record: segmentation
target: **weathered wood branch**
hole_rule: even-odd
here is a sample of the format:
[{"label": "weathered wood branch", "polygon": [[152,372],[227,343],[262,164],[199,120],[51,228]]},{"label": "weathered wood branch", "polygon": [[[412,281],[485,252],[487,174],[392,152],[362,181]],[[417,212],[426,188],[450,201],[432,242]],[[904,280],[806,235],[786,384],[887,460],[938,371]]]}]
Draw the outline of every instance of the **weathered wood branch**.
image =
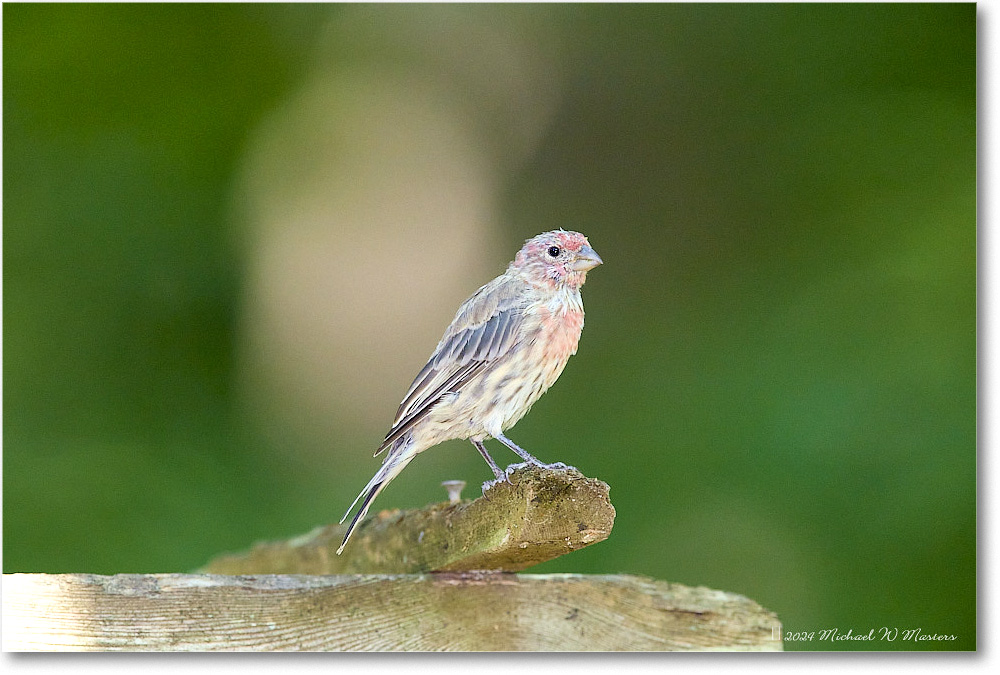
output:
[{"label": "weathered wood branch", "polygon": [[247,651],[270,650],[350,651],[667,650],[782,650],[778,617],[743,596],[630,576],[523,575],[478,572],[413,575],[297,576],[143,575],[25,574],[3,575],[3,650]]},{"label": "weathered wood branch", "polygon": [[607,483],[587,477],[573,468],[555,470],[521,466],[510,474],[509,481],[495,484],[482,497],[453,504],[447,502],[412,511],[384,511],[364,521],[340,557],[335,553],[345,533],[344,525],[321,526],[308,534],[285,541],[257,543],[249,552],[222,555],[212,560],[200,571],[217,574],[270,574],[417,573],[431,571],[493,570],[518,571],[607,538],[615,518]]},{"label": "weathered wood branch", "polygon": [[207,564],[206,574],[122,575],[117,576],[20,574],[3,576],[3,649],[8,650],[250,651],[255,650],[417,651],[434,650],[781,650],[780,624],[774,615],[742,596],[629,576],[533,575],[509,574],[608,537],[615,517],[606,485],[573,469],[555,470],[521,467],[477,500],[439,504],[421,510],[383,512],[363,523],[342,557],[335,555],[345,528],[331,525],[290,540],[258,544],[247,553],[223,555]]}]

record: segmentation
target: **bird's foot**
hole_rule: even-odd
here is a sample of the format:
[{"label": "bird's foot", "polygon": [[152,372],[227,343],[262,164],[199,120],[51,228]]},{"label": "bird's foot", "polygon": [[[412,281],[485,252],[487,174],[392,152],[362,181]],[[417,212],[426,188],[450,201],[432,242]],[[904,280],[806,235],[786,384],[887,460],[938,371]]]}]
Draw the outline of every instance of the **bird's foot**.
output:
[{"label": "bird's foot", "polygon": [[510,483],[509,475],[503,473],[502,475],[492,480],[487,481],[482,484],[482,489],[484,496],[488,490],[502,482]]},{"label": "bird's foot", "polygon": [[522,462],[510,465],[506,469],[506,474],[509,475],[519,469],[535,467],[544,469],[557,471],[566,470],[579,470],[574,467],[561,462],[557,462],[549,464],[538,462]]},{"label": "bird's foot", "polygon": [[561,462],[557,462],[549,464],[538,462],[521,462],[513,464],[507,466],[503,473],[492,480],[482,483],[482,489],[484,494],[493,487],[502,482],[510,483],[510,476],[519,470],[523,469],[538,468],[555,471],[568,471],[566,470],[580,471],[575,467]]},{"label": "bird's foot", "polygon": [[507,466],[504,473],[508,476],[515,472],[519,469],[524,469],[529,468],[533,466],[537,466],[539,465],[528,462],[523,462],[512,464]]}]

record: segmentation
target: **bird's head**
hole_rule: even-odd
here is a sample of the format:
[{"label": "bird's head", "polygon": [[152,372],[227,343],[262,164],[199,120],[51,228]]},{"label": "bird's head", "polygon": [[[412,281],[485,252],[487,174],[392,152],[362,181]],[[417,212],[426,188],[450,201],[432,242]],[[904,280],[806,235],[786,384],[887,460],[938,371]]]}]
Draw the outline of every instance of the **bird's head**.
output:
[{"label": "bird's head", "polygon": [[547,285],[554,288],[563,285],[578,289],[585,281],[587,271],[604,262],[590,245],[586,237],[582,233],[560,230],[554,230],[536,236],[527,240],[510,265],[527,276],[534,283]]}]

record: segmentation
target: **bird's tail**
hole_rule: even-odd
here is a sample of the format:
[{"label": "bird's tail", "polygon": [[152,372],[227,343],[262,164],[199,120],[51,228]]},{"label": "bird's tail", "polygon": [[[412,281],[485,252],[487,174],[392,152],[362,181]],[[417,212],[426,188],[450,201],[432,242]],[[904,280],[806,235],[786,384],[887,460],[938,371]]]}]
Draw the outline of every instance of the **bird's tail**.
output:
[{"label": "bird's tail", "polygon": [[386,456],[380,468],[365,487],[359,494],[339,522],[343,523],[359,501],[361,501],[361,506],[350,523],[342,543],[336,553],[340,555],[357,526],[367,513],[373,500],[392,479],[401,472],[417,453],[411,452],[412,442],[408,437],[395,445]]}]

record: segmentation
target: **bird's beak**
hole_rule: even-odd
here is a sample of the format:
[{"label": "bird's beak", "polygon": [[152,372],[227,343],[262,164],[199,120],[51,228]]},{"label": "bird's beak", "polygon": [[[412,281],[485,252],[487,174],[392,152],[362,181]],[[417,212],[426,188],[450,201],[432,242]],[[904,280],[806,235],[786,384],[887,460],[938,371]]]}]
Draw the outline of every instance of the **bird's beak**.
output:
[{"label": "bird's beak", "polygon": [[575,259],[570,263],[570,267],[575,271],[580,272],[585,272],[603,263],[602,259],[590,245],[584,245],[576,255]]}]

